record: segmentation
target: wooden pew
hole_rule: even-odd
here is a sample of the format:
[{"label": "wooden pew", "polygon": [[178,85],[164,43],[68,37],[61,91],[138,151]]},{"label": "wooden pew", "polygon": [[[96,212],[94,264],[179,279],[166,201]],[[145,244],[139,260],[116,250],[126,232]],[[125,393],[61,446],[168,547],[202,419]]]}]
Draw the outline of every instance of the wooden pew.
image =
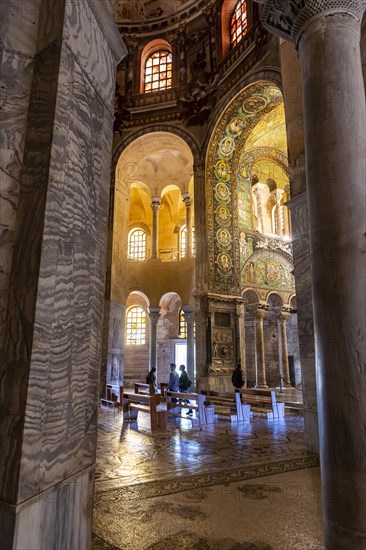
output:
[{"label": "wooden pew", "polygon": [[249,421],[250,417],[250,405],[242,402],[240,394],[235,392],[219,392],[208,390],[204,390],[200,392],[205,395],[206,405],[213,405],[215,408],[215,413],[219,416],[230,417],[231,422]]},{"label": "wooden pew", "polygon": [[106,388],[106,396],[100,399],[100,403],[101,405],[114,408],[119,406],[118,397],[113,391],[113,386],[107,383]]},{"label": "wooden pew", "polygon": [[164,400],[166,399],[166,392],[168,389],[168,383],[164,382],[161,382],[160,385],[161,398]]},{"label": "wooden pew", "polygon": [[[173,416],[176,418],[185,418],[191,420],[193,426],[199,426],[207,424],[205,409],[205,397],[203,394],[191,393],[173,392],[168,390],[166,393],[167,411],[169,416]],[[198,412],[198,417],[192,417],[182,414],[182,409],[191,409]],[[191,401],[189,404],[181,402],[187,400]]]},{"label": "wooden pew", "polygon": [[129,420],[136,419],[139,411],[147,413],[150,415],[150,421],[151,431],[164,430],[167,428],[167,414],[166,410],[160,410],[157,408],[160,403],[160,395],[153,395],[139,394],[127,392],[123,392],[122,398],[124,414],[123,420]]},{"label": "wooden pew", "polygon": [[135,383],[134,386],[134,390],[135,394],[141,394],[150,395],[154,395],[155,393],[153,384],[139,383]]},{"label": "wooden pew", "polygon": [[250,404],[253,410],[259,412],[263,412],[267,414],[267,418],[283,418],[285,414],[285,404],[277,402],[275,390],[270,390],[250,388],[242,388],[240,389],[236,389],[236,392],[242,395],[244,402]]}]

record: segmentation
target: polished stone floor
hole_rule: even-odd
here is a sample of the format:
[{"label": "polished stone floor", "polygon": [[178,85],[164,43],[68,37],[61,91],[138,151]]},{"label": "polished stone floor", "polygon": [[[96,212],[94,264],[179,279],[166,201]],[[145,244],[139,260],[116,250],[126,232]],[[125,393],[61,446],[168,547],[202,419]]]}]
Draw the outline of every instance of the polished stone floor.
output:
[{"label": "polished stone floor", "polygon": [[280,420],[270,421],[263,417],[254,417],[247,423],[232,424],[228,421],[220,421],[211,426],[191,429],[190,420],[183,420],[170,423],[167,433],[150,434],[143,413],[138,424],[122,426],[122,417],[115,411],[100,410],[94,518],[94,549],[158,550],[162,549],[273,550],[322,550],[318,457],[305,452],[303,419],[298,416],[290,416]]}]

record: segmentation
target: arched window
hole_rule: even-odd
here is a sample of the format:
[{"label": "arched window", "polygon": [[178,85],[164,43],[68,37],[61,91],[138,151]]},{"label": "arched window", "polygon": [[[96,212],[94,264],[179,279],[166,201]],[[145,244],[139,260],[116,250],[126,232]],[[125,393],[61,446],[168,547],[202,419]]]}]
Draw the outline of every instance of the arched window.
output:
[{"label": "arched window", "polygon": [[141,307],[135,306],[130,308],[127,312],[126,317],[126,344],[133,345],[141,345],[145,344],[146,338],[146,313]]},{"label": "arched window", "polygon": [[144,78],[144,92],[147,93],[167,89],[172,87],[172,52],[165,50],[158,50],[148,57],[145,63]]},{"label": "arched window", "polygon": [[247,13],[247,9],[246,0],[239,0],[236,5],[231,19],[230,28],[230,42],[232,47],[236,46],[237,44],[242,38],[247,31],[248,27]]},{"label": "arched window", "polygon": [[187,323],[182,309],[180,309],[179,316],[179,338],[186,339],[187,337]]},{"label": "arched window", "polygon": [[128,258],[131,259],[141,261],[146,260],[146,232],[142,229],[136,228],[129,231],[128,242]]},{"label": "arched window", "polygon": [[[180,257],[181,259],[185,257],[186,256],[187,246],[187,230],[186,225],[183,225],[180,230],[179,235],[179,249]],[[192,227],[192,254],[195,255],[195,229],[196,228]]]}]

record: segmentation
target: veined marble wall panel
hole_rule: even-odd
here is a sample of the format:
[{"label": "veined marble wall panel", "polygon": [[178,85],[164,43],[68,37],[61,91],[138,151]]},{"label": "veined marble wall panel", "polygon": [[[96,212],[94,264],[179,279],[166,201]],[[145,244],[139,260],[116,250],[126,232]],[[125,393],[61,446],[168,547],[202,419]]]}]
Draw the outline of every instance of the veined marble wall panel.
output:
[{"label": "veined marble wall panel", "polygon": [[[83,550],[89,548],[90,544],[91,527],[93,500],[93,494],[94,472],[83,472],[81,475],[63,483],[51,490],[28,502],[20,508],[17,519],[18,527],[13,545],[18,550],[43,550],[58,549]],[[84,521],[75,522],[75,517],[83,517]],[[55,529],[55,517],[58,517],[58,525]]]},{"label": "veined marble wall panel", "polygon": [[104,328],[105,336],[107,343],[107,348],[104,353],[102,369],[105,369],[104,379],[101,379],[101,393],[105,392],[105,383],[116,382],[123,383],[124,379],[124,347],[123,343],[125,322],[125,318],[126,306],[113,301],[106,301],[105,307]]},{"label": "veined marble wall panel", "polygon": [[[103,33],[91,9],[88,0],[77,0],[77,2],[71,1],[66,3],[65,25],[64,38],[73,53],[76,57],[81,68],[91,81],[95,89],[105,101],[107,105],[113,106],[113,102],[115,90],[111,83],[114,83],[115,77],[115,60],[111,54],[111,50],[106,37]],[[98,42],[98,51],[93,47]],[[101,9],[100,5],[97,9]]]},{"label": "veined marble wall panel", "polygon": [[34,55],[36,52],[37,44],[38,26],[40,11],[40,4],[39,0],[28,0],[25,2],[17,0],[2,0],[0,3],[0,28],[1,44],[2,48],[11,50],[20,54],[21,52],[27,55]]},{"label": "veined marble wall panel", "polygon": [[[32,481],[35,494],[67,476],[94,463],[95,455],[96,420],[103,309],[107,223],[109,192],[110,129],[112,124],[112,117],[65,44],[62,49],[54,128],[42,246],[42,255],[37,294],[37,306],[27,398],[27,411],[25,419],[21,479]],[[112,88],[113,74],[108,87]]]},{"label": "veined marble wall panel", "polygon": [[0,148],[1,164],[0,197],[0,261],[1,265],[0,276],[0,344],[1,346],[7,305],[15,226],[19,194],[19,181],[22,167],[25,133],[33,70],[33,58],[27,54],[4,49],[1,53],[1,79],[2,83],[1,106]]},{"label": "veined marble wall panel", "polygon": [[303,387],[304,416],[307,446],[310,451],[319,452],[316,385],[315,346],[313,320],[312,291],[308,218],[306,192],[287,203],[290,208],[293,234],[293,251],[295,274],[296,293],[298,313],[298,327]]}]

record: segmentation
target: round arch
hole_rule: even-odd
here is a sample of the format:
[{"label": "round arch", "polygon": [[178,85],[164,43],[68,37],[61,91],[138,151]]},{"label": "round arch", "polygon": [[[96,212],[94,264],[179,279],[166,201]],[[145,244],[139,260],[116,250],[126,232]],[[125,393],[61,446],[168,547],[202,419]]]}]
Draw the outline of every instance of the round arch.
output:
[{"label": "round arch", "polygon": [[132,143],[140,137],[159,132],[163,132],[168,134],[172,134],[182,139],[189,147],[193,156],[193,164],[200,164],[201,160],[201,149],[198,141],[195,136],[186,130],[185,129],[168,124],[164,125],[155,125],[148,129],[148,134],[145,127],[123,137],[116,146],[112,155],[112,174],[114,174],[119,159],[124,150]]}]

